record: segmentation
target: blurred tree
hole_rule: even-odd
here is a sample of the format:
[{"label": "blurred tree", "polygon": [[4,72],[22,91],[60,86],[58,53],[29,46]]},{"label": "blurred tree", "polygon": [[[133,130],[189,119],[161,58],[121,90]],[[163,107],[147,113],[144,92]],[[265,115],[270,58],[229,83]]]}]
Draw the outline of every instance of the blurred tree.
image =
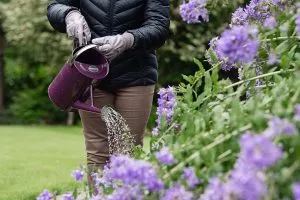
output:
[{"label": "blurred tree", "polygon": [[28,66],[37,65],[55,66],[60,65],[65,61],[71,50],[71,42],[64,34],[57,34],[50,25],[47,20],[46,11],[48,0],[10,0],[9,3],[0,3],[0,10],[2,13],[4,20],[3,25],[4,29],[7,34],[7,40],[11,48],[15,48],[11,55],[21,60],[23,64]]},{"label": "blurred tree", "polygon": [[1,20],[0,22],[0,111],[1,113],[4,109],[4,82],[5,78],[4,73],[4,43],[5,39],[3,29],[2,30]]},{"label": "blurred tree", "polygon": [[53,78],[59,69],[67,59],[71,52],[72,47],[71,42],[65,35],[59,34],[52,28],[48,22],[46,14],[46,10],[49,0],[43,0],[38,1],[34,0],[11,0],[3,4],[0,0],[0,10],[3,20],[3,28],[6,34],[8,46],[5,56],[7,62],[6,73],[6,86],[10,89],[6,91],[6,102],[11,102],[8,107],[15,118],[24,123],[60,123],[66,121],[66,114],[55,108],[50,101],[47,94],[47,88]]}]

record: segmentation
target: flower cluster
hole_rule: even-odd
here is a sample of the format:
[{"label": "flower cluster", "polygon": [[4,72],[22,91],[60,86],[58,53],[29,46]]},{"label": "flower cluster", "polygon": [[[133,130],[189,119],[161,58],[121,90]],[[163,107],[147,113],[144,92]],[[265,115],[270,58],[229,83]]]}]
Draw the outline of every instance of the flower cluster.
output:
[{"label": "flower cluster", "polygon": [[157,123],[157,127],[152,130],[153,135],[157,135],[161,126],[161,119],[162,121],[163,117],[166,117],[167,122],[170,123],[172,120],[174,114],[174,110],[176,101],[175,96],[175,91],[174,87],[170,87],[170,86],[167,88],[161,88],[158,93],[159,95],[157,112],[156,113],[158,117],[156,121]]},{"label": "flower cluster", "polygon": [[[273,138],[282,134],[293,135],[295,135],[297,131],[295,126],[292,122],[291,124],[287,119],[282,119],[278,117],[271,117],[271,118],[268,122],[268,128],[264,131],[263,135],[269,138]],[[296,108],[296,113],[297,111],[297,106]],[[297,112],[296,115],[297,117]]]},{"label": "flower cluster", "polygon": [[300,121],[300,104],[297,104],[296,106],[294,119],[297,121]]},{"label": "flower cluster", "polygon": [[[277,117],[273,117],[269,119],[268,128],[263,133],[258,135],[246,133],[240,138],[240,147],[241,149],[239,157],[236,162],[234,168],[231,172],[227,182],[223,183],[218,178],[212,178],[204,193],[200,199],[211,200],[213,199],[220,200],[226,199],[226,197],[233,197],[234,199],[257,200],[261,199],[267,195],[267,188],[265,171],[270,167],[274,165],[277,161],[281,159],[283,155],[282,149],[273,143],[272,139],[283,134],[292,135],[296,134],[296,129],[294,124],[290,123],[287,119],[282,119]],[[296,184],[292,186],[295,198],[300,195],[300,187]],[[296,108],[295,119],[298,114],[299,104]]]},{"label": "flower cluster", "polygon": [[233,25],[245,25],[249,23],[249,21],[263,23],[267,24],[270,23],[274,26],[275,22],[273,21],[269,21],[271,16],[272,16],[272,7],[277,7],[282,10],[285,9],[286,5],[288,5],[292,2],[288,0],[287,1],[275,0],[251,0],[249,4],[244,8],[239,8],[233,13],[231,23]]},{"label": "flower cluster", "polygon": [[53,195],[46,189],[35,199],[38,200],[51,200],[53,197]]},{"label": "flower cluster", "polygon": [[248,161],[250,160],[243,160],[241,157],[237,162],[234,169],[231,173],[228,181],[226,185],[226,191],[225,196],[232,196],[236,198],[236,199],[253,200],[259,200],[266,195],[267,191],[267,188],[265,180],[265,175],[263,171],[259,170],[253,166],[254,165]]},{"label": "flower cluster", "polygon": [[296,26],[296,31],[299,37],[300,35],[300,13],[298,13],[296,17],[296,22],[295,20]]},{"label": "flower cluster", "polygon": [[271,16],[267,18],[266,19],[264,23],[264,27],[271,29],[273,29],[277,26],[277,22],[274,16]]},{"label": "flower cluster", "polygon": [[214,177],[210,179],[209,184],[206,188],[203,194],[201,195],[199,200],[223,200],[225,195],[225,187],[224,185],[218,178]]},{"label": "flower cluster", "polygon": [[132,199],[137,200],[143,200],[144,198],[143,194],[139,187],[137,186],[131,187],[133,186],[123,186],[115,189],[113,193],[106,198],[106,200],[128,200]]},{"label": "flower cluster", "polygon": [[183,3],[180,7],[180,14],[183,20],[190,24],[194,23],[198,23],[202,21],[206,22],[209,20],[207,8],[206,10],[206,0],[190,0],[189,2],[185,3]]},{"label": "flower cluster", "polygon": [[196,175],[195,170],[194,168],[190,167],[189,168],[185,168],[182,175],[182,179],[186,180],[187,184],[190,189],[192,189],[200,183],[200,181]]},{"label": "flower cluster", "polygon": [[298,182],[299,183],[295,183],[292,185],[293,195],[295,200],[300,200],[300,183]]},{"label": "flower cluster", "polygon": [[76,181],[82,181],[82,180],[84,176],[84,172],[79,170],[74,170],[72,173],[72,175]]},{"label": "flower cluster", "polygon": [[169,148],[165,147],[163,147],[160,151],[155,153],[155,155],[159,162],[165,165],[171,165],[177,162],[176,161],[176,160],[173,155],[170,151]]},{"label": "flower cluster", "polygon": [[67,193],[62,196],[62,200],[74,200],[74,198],[72,194],[71,193]]},{"label": "flower cluster", "polygon": [[234,25],[244,25],[248,24],[248,16],[244,9],[240,7],[240,8],[237,9],[232,15],[231,24]]},{"label": "flower cluster", "polygon": [[153,166],[149,163],[145,161],[141,160],[136,160],[126,155],[115,156],[111,157],[110,162],[104,171],[103,181],[107,184],[113,185],[115,181],[121,182],[125,185],[134,187],[135,186],[142,186],[152,192],[155,192],[159,190],[163,187],[163,182],[159,179]]},{"label": "flower cluster", "polygon": [[275,164],[282,156],[282,152],[280,148],[275,145],[272,141],[263,134],[257,135],[246,133],[241,137],[240,144],[241,150],[239,158],[236,163],[234,168],[230,175],[229,179],[226,185],[226,195],[234,196],[238,199],[242,198],[246,200],[258,200],[267,195],[267,191],[266,180],[264,172],[267,168]]},{"label": "flower cluster", "polygon": [[270,139],[266,137],[262,134],[258,135],[254,135],[247,133],[241,137],[240,143],[241,149],[240,159],[245,162],[247,163],[247,165],[257,169],[264,169],[271,166],[282,157],[282,153],[281,149],[274,145],[274,144]]},{"label": "flower cluster", "polygon": [[181,185],[177,183],[175,183],[172,187],[167,190],[166,189],[165,195],[160,199],[163,200],[178,200],[176,199],[185,200],[191,200],[193,196],[194,195],[190,192],[186,191],[184,187]]},{"label": "flower cluster", "polygon": [[270,53],[268,59],[267,64],[269,65],[273,65],[277,63],[278,61],[277,55],[274,53]]},{"label": "flower cluster", "polygon": [[220,39],[216,41],[215,51],[219,60],[223,61],[222,69],[227,71],[233,68],[233,67],[237,67],[244,64],[252,62],[258,51],[259,43],[257,38],[257,34],[256,30],[251,28],[247,26],[234,26],[230,29],[224,31]]}]

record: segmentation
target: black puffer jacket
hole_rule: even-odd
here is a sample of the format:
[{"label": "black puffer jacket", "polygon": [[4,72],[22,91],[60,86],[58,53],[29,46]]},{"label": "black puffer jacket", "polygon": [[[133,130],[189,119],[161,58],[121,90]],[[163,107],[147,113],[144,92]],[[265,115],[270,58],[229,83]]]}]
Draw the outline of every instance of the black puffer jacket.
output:
[{"label": "black puffer jacket", "polygon": [[157,81],[157,60],[155,54],[155,49],[163,45],[169,34],[169,0],[52,0],[48,7],[48,18],[52,26],[57,30],[61,32],[66,32],[65,17],[68,12],[74,9],[79,9],[82,14],[85,18],[92,32],[92,38],[102,37],[109,35],[121,34],[127,31],[133,34],[135,40],[133,49],[126,51],[117,58],[111,62],[109,75],[101,81],[100,88],[105,89],[114,89],[129,86],[139,86],[155,84]]}]

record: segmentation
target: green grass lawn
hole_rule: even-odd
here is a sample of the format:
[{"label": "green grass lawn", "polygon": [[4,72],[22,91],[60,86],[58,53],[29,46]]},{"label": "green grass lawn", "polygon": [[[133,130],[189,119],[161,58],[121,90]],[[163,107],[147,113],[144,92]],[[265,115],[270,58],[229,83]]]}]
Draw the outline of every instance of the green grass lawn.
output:
[{"label": "green grass lawn", "polygon": [[13,200],[34,199],[45,187],[52,191],[66,191],[72,189],[75,185],[71,175],[72,170],[78,168],[81,163],[85,164],[84,140],[80,127],[63,127],[41,126],[0,126],[0,200]]},{"label": "green grass lawn", "polygon": [[[34,200],[39,193],[45,188],[49,189],[51,192],[56,191],[60,193],[71,190],[77,185],[71,176],[72,170],[77,169],[80,164],[85,164],[85,154],[84,139],[80,127],[45,126],[0,126],[0,200]],[[144,149],[149,150],[149,139],[146,139]]]}]

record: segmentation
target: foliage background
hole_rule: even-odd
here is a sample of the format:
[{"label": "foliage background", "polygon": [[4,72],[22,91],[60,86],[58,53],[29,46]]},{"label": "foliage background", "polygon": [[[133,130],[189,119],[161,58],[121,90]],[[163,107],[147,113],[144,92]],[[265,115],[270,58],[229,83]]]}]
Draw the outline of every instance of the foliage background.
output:
[{"label": "foliage background", "polygon": [[[6,65],[5,70],[5,110],[0,113],[0,123],[25,123],[30,124],[47,123],[54,124],[66,122],[67,114],[60,111],[53,107],[47,96],[47,88],[52,79],[71,53],[71,41],[65,35],[54,31],[47,20],[46,11],[48,0],[2,0],[0,3],[0,16],[2,20],[7,42],[5,56]],[[179,5],[183,1],[177,0],[171,1],[171,24],[170,28],[171,32],[170,38],[162,48],[158,50],[159,68],[159,81],[158,86],[175,85],[179,83],[182,79],[181,74],[193,74],[197,69],[196,65],[192,62],[194,57],[204,60],[204,54],[207,44],[210,39],[224,30],[230,20],[232,11],[239,5],[244,4],[243,0],[226,1],[218,0],[211,2],[210,23],[200,25],[187,25],[180,18],[178,9]],[[155,119],[154,111],[149,121],[149,126],[153,126]],[[155,104],[152,110],[155,111]]]}]

